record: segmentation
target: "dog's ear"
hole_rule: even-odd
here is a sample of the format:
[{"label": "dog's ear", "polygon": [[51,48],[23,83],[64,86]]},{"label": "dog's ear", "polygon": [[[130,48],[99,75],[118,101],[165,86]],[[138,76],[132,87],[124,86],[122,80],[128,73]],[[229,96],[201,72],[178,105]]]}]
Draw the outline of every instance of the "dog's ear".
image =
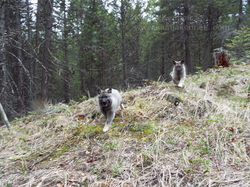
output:
[{"label": "dog's ear", "polygon": [[173,61],[173,64],[176,65],[176,61]]},{"label": "dog's ear", "polygon": [[101,92],[101,90],[98,86],[97,93],[100,94]]},{"label": "dog's ear", "polygon": [[108,93],[112,93],[112,88],[111,87],[108,89]]},{"label": "dog's ear", "polygon": [[181,60],[181,64],[184,64],[184,60]]}]

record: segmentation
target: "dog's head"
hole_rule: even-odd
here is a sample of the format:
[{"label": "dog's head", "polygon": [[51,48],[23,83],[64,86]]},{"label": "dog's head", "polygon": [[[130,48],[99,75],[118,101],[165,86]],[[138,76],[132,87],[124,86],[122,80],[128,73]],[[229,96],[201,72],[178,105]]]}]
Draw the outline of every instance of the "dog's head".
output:
[{"label": "dog's head", "polygon": [[182,61],[173,61],[174,66],[176,71],[178,72],[182,72],[183,70],[184,60],[180,60]]},{"label": "dog's head", "polygon": [[112,102],[111,96],[112,90],[112,88],[111,88],[104,90],[104,91],[99,88],[98,87],[98,92],[99,96],[98,97],[99,101],[99,105],[102,107],[107,107],[111,106]]}]

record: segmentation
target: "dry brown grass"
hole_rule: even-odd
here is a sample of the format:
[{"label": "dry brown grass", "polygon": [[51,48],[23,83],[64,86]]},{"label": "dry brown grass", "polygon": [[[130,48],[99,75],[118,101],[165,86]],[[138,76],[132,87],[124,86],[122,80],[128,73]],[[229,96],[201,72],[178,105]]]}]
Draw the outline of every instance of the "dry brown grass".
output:
[{"label": "dry brown grass", "polygon": [[[102,187],[108,186],[135,187],[141,186],[145,187],[172,186],[250,186],[250,104],[248,96],[250,89],[250,65],[222,69],[218,69],[188,77],[184,89],[175,88],[171,83],[152,82],[149,86],[139,89],[123,92],[122,96],[126,107],[123,111],[118,111],[112,127],[108,133],[102,133],[104,119],[98,110],[96,97],[80,103],[73,102],[69,105],[48,105],[45,110],[36,111],[32,114],[16,120],[12,122],[13,133],[9,132],[6,127],[1,127],[0,138],[0,186],[8,187],[44,186],[55,186],[60,187],[79,186]],[[173,105],[176,100],[182,101],[178,106]],[[220,80],[224,80],[223,84]]]}]

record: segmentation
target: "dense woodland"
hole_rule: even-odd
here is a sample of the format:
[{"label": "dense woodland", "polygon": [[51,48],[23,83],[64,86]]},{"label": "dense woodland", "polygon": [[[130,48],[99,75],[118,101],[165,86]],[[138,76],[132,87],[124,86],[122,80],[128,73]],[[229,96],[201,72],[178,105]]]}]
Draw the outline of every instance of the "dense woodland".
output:
[{"label": "dense woodland", "polygon": [[128,89],[145,84],[149,80],[169,81],[169,74],[172,69],[172,61],[181,59],[185,60],[189,75],[213,66],[212,53],[214,48],[223,47],[230,52],[231,58],[249,59],[249,50],[250,0],[151,0],[147,1],[139,0],[110,0],[106,1],[96,0],[0,0],[0,7],[0,97],[0,101],[9,118],[21,115],[32,109],[33,104],[38,101],[67,102],[82,99],[96,95],[97,86],[103,88],[110,86],[119,89]]}]

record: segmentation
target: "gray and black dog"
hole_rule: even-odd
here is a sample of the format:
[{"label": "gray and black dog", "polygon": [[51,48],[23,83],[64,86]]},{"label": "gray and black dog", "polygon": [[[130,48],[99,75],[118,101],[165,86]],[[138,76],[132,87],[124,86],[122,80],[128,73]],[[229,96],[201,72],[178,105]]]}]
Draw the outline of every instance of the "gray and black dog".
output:
[{"label": "gray and black dog", "polygon": [[173,69],[173,70],[170,75],[171,75],[173,82],[179,87],[183,87],[184,82],[186,77],[186,68],[184,64],[184,60],[180,60],[182,61],[173,61],[174,66]]},{"label": "gray and black dog", "polygon": [[102,89],[98,88],[98,94],[99,94],[98,98],[101,112],[102,112],[106,119],[105,125],[103,129],[103,132],[107,132],[108,131],[115,116],[115,112],[118,110],[119,106],[123,109],[122,98],[120,94],[117,90],[110,88],[104,89],[106,90],[100,90]]}]

